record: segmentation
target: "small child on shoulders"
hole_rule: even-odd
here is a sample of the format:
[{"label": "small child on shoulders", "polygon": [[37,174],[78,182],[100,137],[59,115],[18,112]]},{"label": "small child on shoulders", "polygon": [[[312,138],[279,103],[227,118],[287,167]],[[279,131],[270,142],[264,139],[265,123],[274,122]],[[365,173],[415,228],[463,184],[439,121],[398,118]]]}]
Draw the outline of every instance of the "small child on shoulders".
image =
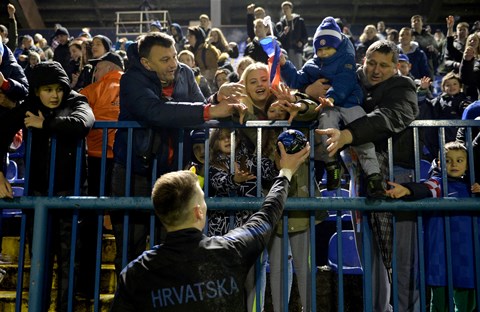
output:
[{"label": "small child on shoulders", "polygon": [[[292,63],[284,58],[280,57],[281,74],[288,87],[300,89],[304,88],[321,78],[325,78],[331,86],[324,98],[318,98],[323,107],[319,115],[319,129],[334,128],[339,128],[341,122],[347,124],[366,115],[363,107],[363,92],[356,74],[355,50],[351,42],[341,31],[334,18],[326,17],[319,26],[314,36],[314,43],[315,57],[306,62],[302,69],[298,71]],[[354,147],[359,157],[360,163],[367,176],[367,197],[380,198],[385,197],[385,189],[378,161],[373,143],[368,143]],[[315,159],[325,162],[327,174],[327,190],[339,189],[341,180],[341,167],[337,156],[329,157],[326,149],[328,136],[317,136],[315,142]]]}]

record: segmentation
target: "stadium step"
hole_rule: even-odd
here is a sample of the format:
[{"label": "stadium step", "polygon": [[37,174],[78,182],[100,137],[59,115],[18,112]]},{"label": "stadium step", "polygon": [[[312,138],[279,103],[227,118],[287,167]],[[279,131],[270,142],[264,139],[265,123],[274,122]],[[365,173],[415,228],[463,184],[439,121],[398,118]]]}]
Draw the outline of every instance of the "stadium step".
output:
[{"label": "stadium step", "polygon": [[[2,255],[0,263],[0,269],[6,273],[0,284],[0,311],[4,312],[15,311],[16,297],[16,292],[18,273],[18,261],[20,241],[20,237],[3,237],[2,242]],[[116,282],[116,276],[114,264],[113,264],[116,250],[114,236],[109,234],[104,234],[102,244],[102,260],[100,280],[100,307],[99,311],[108,311],[115,292]],[[27,251],[23,274],[23,279],[21,311],[28,311],[28,292],[30,273],[30,261],[29,254]],[[94,301],[76,296],[74,304],[74,311],[94,311]],[[49,311],[56,311],[55,301],[57,293],[58,283],[56,275],[56,265],[55,263],[51,297],[51,303]],[[28,250],[28,245],[25,249]]]}]

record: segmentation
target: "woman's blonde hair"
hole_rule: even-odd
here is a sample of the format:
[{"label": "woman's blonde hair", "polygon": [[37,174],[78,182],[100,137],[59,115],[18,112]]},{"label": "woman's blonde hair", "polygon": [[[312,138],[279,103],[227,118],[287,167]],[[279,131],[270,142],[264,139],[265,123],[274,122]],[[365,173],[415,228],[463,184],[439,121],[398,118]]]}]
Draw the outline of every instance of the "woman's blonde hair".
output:
[{"label": "woman's blonde hair", "polygon": [[[247,66],[242,74],[241,79],[241,80],[246,87],[247,82],[248,81],[246,81],[251,72],[255,71],[256,70],[263,70],[269,74],[269,70],[267,65],[263,63],[257,62],[256,62]],[[252,113],[254,112],[254,106],[256,106],[253,102],[250,96],[247,94],[248,96],[242,100],[243,104],[245,104],[246,105],[249,112]],[[263,108],[259,108],[262,109],[263,111]]]},{"label": "woman's blonde hair", "polygon": [[207,41],[210,43],[212,43],[210,39],[212,35],[212,33],[216,33],[218,36],[218,41],[215,45],[221,49],[221,52],[225,52],[229,47],[228,42],[225,37],[221,29],[217,28],[212,28],[208,36]]},{"label": "woman's blonde hair", "polygon": [[365,26],[365,27],[362,34],[360,35],[359,40],[359,41],[363,43],[367,41],[368,37],[367,36],[367,31],[370,30],[374,31],[375,35],[377,34],[377,30],[375,26],[370,24],[370,25]]}]

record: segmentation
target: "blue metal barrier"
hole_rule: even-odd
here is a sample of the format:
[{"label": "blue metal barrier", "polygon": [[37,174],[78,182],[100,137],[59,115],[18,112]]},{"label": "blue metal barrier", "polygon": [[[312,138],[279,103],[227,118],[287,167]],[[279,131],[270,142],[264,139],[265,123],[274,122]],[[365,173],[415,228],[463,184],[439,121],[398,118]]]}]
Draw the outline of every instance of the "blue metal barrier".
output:
[{"label": "blue metal barrier", "polygon": [[[82,145],[77,147],[77,176],[74,193],[78,196],[58,197],[45,197],[27,196],[10,200],[0,200],[0,209],[17,209],[34,210],[33,248],[29,290],[29,311],[41,311],[45,281],[45,249],[47,245],[46,231],[49,211],[63,209],[72,211],[72,217],[71,259],[75,259],[75,252],[78,211],[94,210],[99,212],[98,218],[96,260],[94,310],[99,311],[101,244],[103,212],[113,210],[121,210],[126,212],[124,220],[127,236],[129,220],[128,212],[135,210],[152,211],[150,198],[130,196],[132,148],[129,147],[126,182],[126,198],[80,196],[80,164]],[[310,161],[310,198],[289,198],[286,205],[286,211],[310,211],[311,254],[315,255],[315,210],[337,210],[337,233],[342,233],[341,210],[376,211],[411,211],[418,213],[418,243],[420,262],[420,291],[421,311],[425,311],[426,297],[422,228],[422,212],[430,210],[445,211],[457,210],[478,212],[480,206],[477,198],[453,198],[427,199],[416,201],[370,200],[363,198],[318,198],[314,196],[313,162]],[[471,127],[480,125],[479,121],[417,121],[413,122],[415,142],[415,177],[419,182],[420,172],[420,164],[418,144],[418,127],[440,127],[440,148],[446,143],[441,140],[444,135],[443,127],[460,126],[467,127],[467,141],[471,142]],[[372,311],[372,301],[371,260],[370,256],[372,236],[368,224],[367,218],[364,214],[363,254],[364,258],[364,311]],[[263,198],[206,198],[208,209],[233,211],[246,209],[257,210],[261,205]],[[95,128],[103,129],[103,151],[106,156],[107,128],[128,128],[128,145],[132,147],[133,137],[133,129],[142,127],[135,122],[96,122]],[[338,248],[338,311],[344,311],[342,248],[341,234],[339,235]],[[21,310],[22,270],[24,258],[25,226],[25,214],[22,219],[21,251],[19,261],[19,277],[17,287],[17,301],[16,312]],[[315,282],[316,270],[312,269],[311,298],[312,309],[316,310]],[[100,192],[104,195],[105,168],[106,158],[102,158]],[[73,279],[70,278],[68,307],[69,311],[73,311]],[[480,268],[476,267],[476,276],[477,302],[480,302]],[[448,259],[449,281],[448,285],[449,299],[452,292],[451,259]],[[286,239],[287,232],[284,228],[284,241],[283,258],[287,258],[288,243]],[[480,259],[480,242],[475,240],[474,252],[476,259]],[[26,147],[26,166],[30,165],[31,142]],[[470,176],[474,180],[474,166],[472,156],[469,160]],[[393,303],[395,310],[398,306],[397,290],[394,285]],[[474,217],[473,231],[478,238],[477,217]],[[53,196],[54,180],[50,179],[49,196]],[[272,127],[266,123],[254,123],[252,127]],[[288,311],[288,297],[283,295],[285,311]],[[123,248],[123,261],[126,265],[127,248]],[[55,170],[55,164],[53,159],[50,168],[52,177]],[[73,260],[70,260],[70,277],[73,277]],[[394,260],[393,275],[394,284],[397,280]],[[206,127],[219,127],[223,124],[211,123]],[[288,287],[283,282],[283,294],[288,293]],[[28,174],[25,179],[26,193],[28,195]],[[151,237],[153,237],[155,223],[151,222]],[[472,145],[467,143],[469,155],[472,155]],[[278,127],[287,127],[283,122],[272,125]],[[445,167],[445,158],[440,156],[441,166]],[[206,148],[205,162],[209,161],[208,148]],[[449,300],[449,309],[453,310],[453,300]],[[52,156],[55,150],[55,140],[52,141]],[[285,282],[287,273],[285,264],[283,268]],[[447,194],[447,184],[441,186]],[[226,127],[240,127],[229,123]],[[288,218],[285,214],[284,227]],[[446,227],[450,225],[447,216]],[[313,147],[310,156],[313,160]],[[206,170],[206,182],[208,177],[208,170]],[[180,142],[180,151],[184,143]],[[314,140],[311,135],[311,146]],[[208,138],[204,144],[209,144]],[[128,240],[124,237],[125,245]]]}]

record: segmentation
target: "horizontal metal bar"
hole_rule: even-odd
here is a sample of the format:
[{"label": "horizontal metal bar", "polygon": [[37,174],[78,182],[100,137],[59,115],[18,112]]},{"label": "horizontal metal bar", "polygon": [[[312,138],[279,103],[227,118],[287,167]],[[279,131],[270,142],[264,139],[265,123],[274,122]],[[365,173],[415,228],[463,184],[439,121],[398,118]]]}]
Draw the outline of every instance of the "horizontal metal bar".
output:
[{"label": "horizontal metal bar", "polygon": [[[480,207],[478,198],[431,198],[413,201],[391,200],[370,200],[362,197],[352,198],[330,197],[319,198],[288,198],[285,209],[291,211],[314,210],[345,210],[378,211],[437,211],[441,210],[452,211],[480,211]],[[143,209],[148,210],[152,208],[151,198],[147,197],[86,197],[81,196],[61,197],[30,197],[26,196],[9,200],[0,200],[0,209],[27,209],[39,205],[54,209],[116,209],[120,210],[139,209]],[[207,205],[209,209],[216,210],[258,210],[263,202],[263,198],[238,197],[232,198],[224,197],[206,198]]]},{"label": "horizontal metal bar", "polygon": [[461,127],[465,127],[474,126],[479,127],[480,125],[480,120],[415,120],[408,126],[411,127],[416,127],[414,126],[423,127],[446,127],[450,126]]}]

